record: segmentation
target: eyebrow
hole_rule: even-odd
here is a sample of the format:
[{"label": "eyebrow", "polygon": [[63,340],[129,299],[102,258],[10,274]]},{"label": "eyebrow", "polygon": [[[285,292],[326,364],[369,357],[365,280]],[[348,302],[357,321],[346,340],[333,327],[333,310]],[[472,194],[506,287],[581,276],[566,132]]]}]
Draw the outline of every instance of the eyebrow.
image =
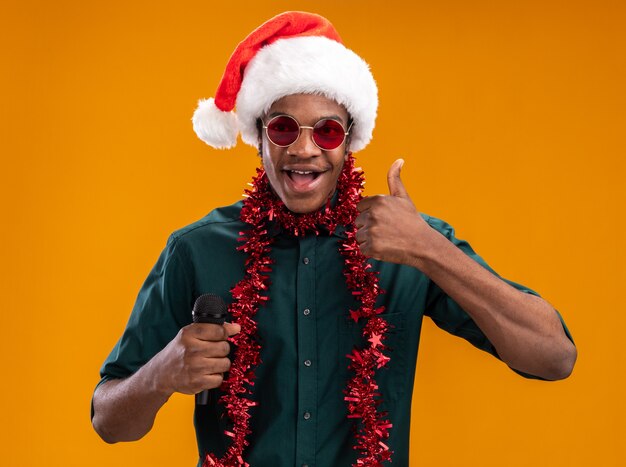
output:
[{"label": "eyebrow", "polygon": [[[340,123],[345,124],[344,120],[339,116],[337,115],[327,115],[329,116],[324,116],[320,117],[317,121],[328,119],[339,121]],[[269,114],[266,118],[270,119],[276,117],[276,116],[285,115],[293,118],[297,121],[300,122],[295,117],[287,113],[283,112],[273,112]]]}]

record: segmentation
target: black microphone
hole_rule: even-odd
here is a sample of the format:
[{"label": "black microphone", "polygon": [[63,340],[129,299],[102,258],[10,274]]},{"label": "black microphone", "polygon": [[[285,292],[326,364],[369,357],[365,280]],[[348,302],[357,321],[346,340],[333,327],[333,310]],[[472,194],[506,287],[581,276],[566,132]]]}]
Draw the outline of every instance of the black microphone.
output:
[{"label": "black microphone", "polygon": [[[222,325],[225,321],[227,314],[227,305],[221,297],[215,294],[210,293],[199,296],[196,300],[192,312],[192,319],[194,323],[206,323]],[[204,390],[195,395],[195,401],[197,405],[207,405],[209,398],[209,390]]]}]

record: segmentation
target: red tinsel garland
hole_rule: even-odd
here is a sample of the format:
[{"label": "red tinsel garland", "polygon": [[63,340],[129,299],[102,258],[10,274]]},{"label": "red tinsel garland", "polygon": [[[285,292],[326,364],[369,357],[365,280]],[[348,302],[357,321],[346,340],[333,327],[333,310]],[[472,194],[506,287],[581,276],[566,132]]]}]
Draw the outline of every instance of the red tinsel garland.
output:
[{"label": "red tinsel garland", "polygon": [[364,176],[360,168],[354,168],[354,159],[351,154],[345,163],[337,184],[338,198],[335,207],[328,202],[325,208],[310,214],[295,214],[289,211],[271,189],[267,177],[262,169],[258,169],[250,189],[246,190],[240,218],[252,228],[240,234],[239,240],[244,243],[237,248],[247,253],[244,278],[230,291],[234,299],[229,308],[233,321],[241,326],[241,331],[230,339],[236,347],[227,379],[220,388],[226,393],[219,398],[234,426],[224,434],[232,438],[232,443],[220,460],[212,453],[206,455],[203,467],[250,466],[243,458],[243,453],[249,442],[245,439],[251,432],[249,425],[250,416],[249,409],[258,403],[252,400],[255,368],[260,362],[260,347],[255,338],[257,327],[254,317],[260,306],[268,301],[269,275],[272,262],[270,255],[272,239],[267,234],[268,222],[276,220],[283,229],[298,237],[310,233],[318,234],[321,226],[332,233],[338,225],[345,225],[347,238],[338,248],[345,261],[344,273],[348,288],[360,303],[358,309],[349,311],[350,318],[357,322],[361,319],[367,320],[363,330],[366,346],[347,355],[350,360],[349,367],[354,373],[344,390],[349,419],[360,419],[354,448],[361,452],[361,456],[353,466],[382,467],[384,461],[390,461],[392,452],[383,441],[389,437],[388,431],[393,425],[386,419],[387,413],[376,410],[382,399],[374,378],[375,371],[387,365],[390,359],[383,352],[387,347],[384,343],[389,326],[382,314],[384,307],[375,307],[376,298],[381,292],[377,277],[358,248],[354,221],[358,213],[357,204],[362,198]]}]

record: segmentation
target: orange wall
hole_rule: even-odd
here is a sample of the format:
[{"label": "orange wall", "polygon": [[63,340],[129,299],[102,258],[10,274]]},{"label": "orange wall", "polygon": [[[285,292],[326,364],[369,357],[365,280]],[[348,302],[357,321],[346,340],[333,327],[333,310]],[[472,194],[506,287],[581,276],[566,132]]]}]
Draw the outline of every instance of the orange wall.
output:
[{"label": "orange wall", "polygon": [[368,175],[368,194],[386,192],[385,170],[398,155],[406,159],[403,177],[418,209],[449,221],[502,275],[535,288],[563,314],[579,346],[579,360],[572,378],[560,383],[525,381],[494,359],[426,323],[417,371],[413,410],[412,457],[414,466],[626,466],[624,417],[625,371],[621,330],[626,325],[623,289],[624,236],[625,9],[621,1],[422,1],[413,6],[397,1],[240,2],[240,6],[216,6],[213,2],[31,1],[7,0],[0,11],[1,68],[0,139],[2,159],[1,304],[4,333],[0,342],[1,384],[0,464],[10,466],[192,466],[195,458],[191,397],[175,396],[162,411],[152,432],[138,443],[109,446],[99,440],[89,424],[89,403],[100,365],[124,327],[136,293],[171,231],[197,219],[213,208],[238,199],[257,162],[254,150],[243,145],[229,152],[214,151],[195,138],[189,121],[198,98],[212,96],[225,64],[236,43],[262,21],[285,9],[315,9],[335,23],[347,44],[369,61],[379,85],[381,102],[374,142],[358,156]]}]

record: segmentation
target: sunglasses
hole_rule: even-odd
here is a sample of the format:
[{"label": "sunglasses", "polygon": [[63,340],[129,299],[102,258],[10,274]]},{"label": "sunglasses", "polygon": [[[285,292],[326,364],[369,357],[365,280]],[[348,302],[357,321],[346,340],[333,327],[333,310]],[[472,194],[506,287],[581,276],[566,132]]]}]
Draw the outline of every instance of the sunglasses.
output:
[{"label": "sunglasses", "polygon": [[287,147],[295,143],[300,135],[302,129],[308,129],[312,130],[312,140],[317,147],[322,150],[333,150],[339,147],[345,141],[346,137],[349,133],[352,123],[346,132],[342,124],[335,120],[326,118],[320,120],[313,126],[301,126],[296,119],[288,115],[278,115],[269,120],[263,127],[270,142],[279,147]]}]

